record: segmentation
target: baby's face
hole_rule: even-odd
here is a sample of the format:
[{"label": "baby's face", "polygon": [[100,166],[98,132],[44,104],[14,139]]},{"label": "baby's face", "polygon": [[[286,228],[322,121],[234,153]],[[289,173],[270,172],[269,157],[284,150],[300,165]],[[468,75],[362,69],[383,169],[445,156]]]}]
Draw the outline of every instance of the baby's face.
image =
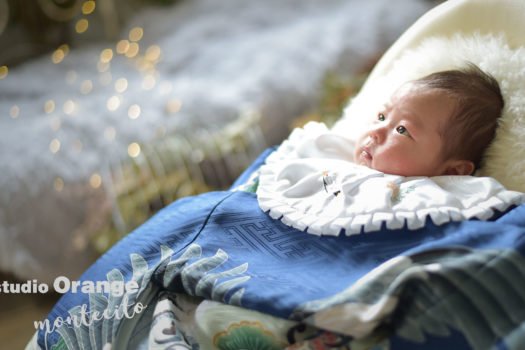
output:
[{"label": "baby's face", "polygon": [[456,103],[442,92],[408,83],[404,85],[394,93],[390,100],[378,114],[373,124],[357,140],[355,152],[355,162],[385,173],[407,176],[437,176],[445,173],[445,163],[443,157],[443,140],[440,134],[452,113]]}]

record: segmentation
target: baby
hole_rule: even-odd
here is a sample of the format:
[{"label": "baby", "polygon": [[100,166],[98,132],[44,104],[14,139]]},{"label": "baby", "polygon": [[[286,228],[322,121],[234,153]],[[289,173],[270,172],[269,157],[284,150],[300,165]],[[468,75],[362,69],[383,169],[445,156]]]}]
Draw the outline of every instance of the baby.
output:
[{"label": "baby", "polygon": [[492,140],[504,105],[504,101],[497,81],[474,65],[470,63],[465,69],[453,70],[434,73],[422,78],[402,85],[392,96],[390,100],[378,114],[374,124],[357,139],[355,151],[355,162],[385,173],[407,176],[471,175],[479,165],[483,151]]}]

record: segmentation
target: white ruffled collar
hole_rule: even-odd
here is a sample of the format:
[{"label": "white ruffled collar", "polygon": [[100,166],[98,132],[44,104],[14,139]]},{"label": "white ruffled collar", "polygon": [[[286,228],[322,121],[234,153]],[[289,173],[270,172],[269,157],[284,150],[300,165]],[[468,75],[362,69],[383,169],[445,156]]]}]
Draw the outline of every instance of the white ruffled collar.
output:
[{"label": "white ruffled collar", "polygon": [[409,177],[385,174],[353,163],[353,142],[327,129],[324,124],[310,122],[302,129],[295,129],[287,140],[267,158],[265,166],[261,166],[257,196],[260,207],[274,218],[279,219],[286,225],[318,235],[337,235],[344,230],[347,235],[380,230],[384,223],[388,229],[399,229],[405,226],[412,230],[423,228],[428,215],[436,225],[475,218],[486,220],[493,216],[495,209],[503,211],[512,205],[525,203],[525,194],[507,190],[493,178],[465,176]]}]

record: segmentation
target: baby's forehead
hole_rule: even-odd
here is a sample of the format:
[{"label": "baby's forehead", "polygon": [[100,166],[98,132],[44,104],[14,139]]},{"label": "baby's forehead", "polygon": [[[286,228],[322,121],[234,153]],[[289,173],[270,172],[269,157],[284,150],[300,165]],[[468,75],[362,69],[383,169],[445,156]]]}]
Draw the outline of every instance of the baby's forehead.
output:
[{"label": "baby's forehead", "polygon": [[406,82],[397,88],[390,96],[385,103],[385,106],[392,106],[401,102],[410,103],[415,102],[418,97],[424,98],[427,97],[431,97],[435,101],[439,101],[440,103],[453,104],[457,102],[454,96],[442,89],[425,85],[425,84],[413,82]]},{"label": "baby's forehead", "polygon": [[408,95],[433,95],[438,96],[444,93],[442,90],[428,86],[423,84],[410,81],[404,83],[395,90],[391,96],[391,99],[398,98]]},{"label": "baby's forehead", "polygon": [[[402,85],[391,95],[389,100],[385,104],[386,109],[391,108],[400,107],[408,115],[413,115],[418,122],[424,122],[427,124],[433,125],[439,129],[445,126],[450,122],[455,110],[457,106],[457,102],[455,98],[445,91],[441,89],[412,82],[407,82]],[[430,118],[433,122],[429,123]]]}]

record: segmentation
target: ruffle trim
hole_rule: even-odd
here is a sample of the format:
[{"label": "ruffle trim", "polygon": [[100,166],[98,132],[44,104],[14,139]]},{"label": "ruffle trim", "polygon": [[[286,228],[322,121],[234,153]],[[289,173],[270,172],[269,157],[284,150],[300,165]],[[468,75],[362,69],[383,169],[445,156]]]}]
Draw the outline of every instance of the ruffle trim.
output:
[{"label": "ruffle trim", "polygon": [[[266,163],[260,170],[259,185],[257,192],[258,203],[261,209],[269,214],[272,218],[280,220],[286,225],[312,234],[338,236],[341,232],[350,235],[381,230],[384,224],[390,230],[401,229],[406,226],[409,230],[422,229],[426,225],[428,216],[435,225],[442,225],[448,222],[474,219],[487,220],[495,215],[495,210],[502,212],[514,205],[520,205],[525,203],[525,194],[519,192],[506,190],[502,185],[500,191],[483,200],[478,202],[467,208],[459,208],[452,205],[416,209],[411,211],[407,210],[379,210],[371,212],[361,212],[343,216],[326,211],[319,213],[312,213],[295,207],[294,203],[300,202],[301,198],[287,201],[279,198],[284,189],[279,182],[279,174],[284,162],[300,159],[305,155],[304,148],[305,144],[311,143],[321,134],[330,132],[324,124],[310,122],[302,129],[295,129],[281,146],[267,158]],[[393,175],[385,175],[397,178],[403,178]],[[460,177],[451,177],[452,181]],[[495,183],[494,179],[487,179]]]}]

